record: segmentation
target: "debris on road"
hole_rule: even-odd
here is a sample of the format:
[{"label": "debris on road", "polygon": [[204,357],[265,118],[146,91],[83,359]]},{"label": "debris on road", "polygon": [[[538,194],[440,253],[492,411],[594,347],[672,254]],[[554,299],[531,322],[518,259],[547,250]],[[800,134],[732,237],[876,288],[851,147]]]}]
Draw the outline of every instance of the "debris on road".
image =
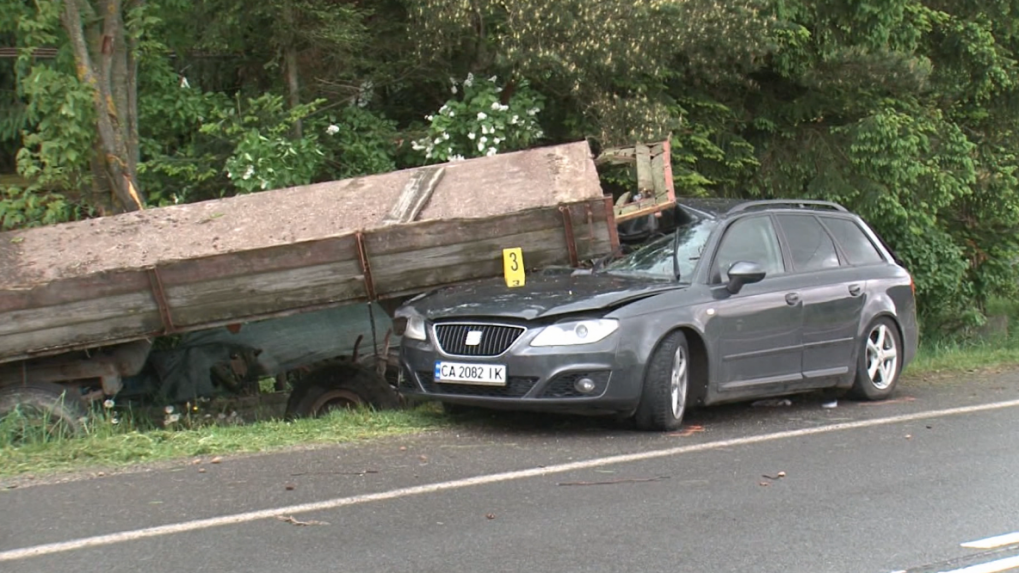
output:
[{"label": "debris on road", "polygon": [[833,409],[837,407],[838,405],[838,400],[836,399],[832,399],[832,400],[825,402],[821,403],[821,407],[825,409]]},{"label": "debris on road", "polygon": [[786,477],[786,472],[782,471],[780,471],[774,476],[770,476],[766,474],[763,474],[762,477],[774,481],[776,481],[782,478]]},{"label": "debris on road", "polygon": [[292,516],[277,516],[277,519],[291,524],[297,526],[327,525],[330,523],[326,522],[313,520],[306,521],[302,521],[298,520]]},{"label": "debris on road", "polygon": [[289,476],[294,477],[313,475],[339,475],[362,476],[369,474],[375,474],[379,473],[378,470],[368,469],[360,471],[315,471],[292,473]]},{"label": "debris on road", "polygon": [[786,407],[792,405],[792,401],[788,399],[765,399],[756,401],[751,404],[752,407]]},{"label": "debris on road", "polygon": [[655,482],[670,478],[672,476],[657,476],[659,477],[647,478],[623,478],[614,480],[600,481],[585,481],[563,482],[556,483],[559,486],[577,486],[600,485],[612,485],[626,483],[636,483]]},{"label": "debris on road", "polygon": [[210,463],[214,464],[218,464],[222,462],[222,457],[218,456],[216,456],[210,460]]},{"label": "debris on road", "polygon": [[198,468],[198,473],[206,473],[207,470],[204,468]]},{"label": "debris on road", "polygon": [[295,489],[295,485],[290,483],[288,483],[284,485],[286,491],[292,491]]},{"label": "debris on road", "polygon": [[485,517],[490,520],[494,520],[496,516],[494,515],[496,514],[488,513]]},{"label": "debris on road", "polygon": [[704,431],[704,427],[700,425],[691,425],[680,431],[667,434],[668,436],[675,437],[689,437],[695,433],[699,433]]}]

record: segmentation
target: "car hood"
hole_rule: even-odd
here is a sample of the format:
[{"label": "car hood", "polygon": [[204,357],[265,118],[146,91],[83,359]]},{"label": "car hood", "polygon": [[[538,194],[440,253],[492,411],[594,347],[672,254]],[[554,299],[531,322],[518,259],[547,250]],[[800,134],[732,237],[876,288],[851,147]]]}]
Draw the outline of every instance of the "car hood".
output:
[{"label": "car hood", "polygon": [[508,288],[502,279],[490,280],[441,288],[405,303],[405,307],[429,319],[477,316],[512,318],[528,320],[582,312],[602,310],[672,290],[687,288],[685,284],[667,281],[578,271],[570,274],[535,274],[527,277],[525,287]]}]

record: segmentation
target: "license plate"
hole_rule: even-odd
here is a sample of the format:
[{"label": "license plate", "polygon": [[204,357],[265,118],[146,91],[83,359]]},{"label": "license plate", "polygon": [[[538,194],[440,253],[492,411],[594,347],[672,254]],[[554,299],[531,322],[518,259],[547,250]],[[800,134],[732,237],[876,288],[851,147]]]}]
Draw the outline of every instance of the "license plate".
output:
[{"label": "license plate", "polygon": [[436,382],[484,385],[499,386],[506,386],[506,365],[476,364],[470,364],[446,362],[435,362],[434,378]]}]

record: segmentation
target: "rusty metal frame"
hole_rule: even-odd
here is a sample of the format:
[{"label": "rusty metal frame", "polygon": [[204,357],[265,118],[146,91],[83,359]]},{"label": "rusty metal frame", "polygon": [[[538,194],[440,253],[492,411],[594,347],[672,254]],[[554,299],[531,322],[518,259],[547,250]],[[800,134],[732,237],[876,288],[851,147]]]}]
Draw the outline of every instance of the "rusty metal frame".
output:
[{"label": "rusty metal frame", "polygon": [[174,333],[176,329],[166,295],[162,280],[157,267],[153,267],[146,270],[152,292],[158,307],[164,335]]},{"label": "rusty metal frame", "polygon": [[371,267],[366,248],[363,232],[359,230],[355,234],[356,242],[358,253],[359,261],[363,275],[366,293],[369,302],[376,300],[376,293],[375,286],[372,275]]},{"label": "rusty metal frame", "polygon": [[560,205],[559,210],[563,217],[563,223],[564,227],[566,244],[569,255],[570,264],[573,268],[579,266],[579,259],[573,226],[572,215],[572,211],[569,205]]}]

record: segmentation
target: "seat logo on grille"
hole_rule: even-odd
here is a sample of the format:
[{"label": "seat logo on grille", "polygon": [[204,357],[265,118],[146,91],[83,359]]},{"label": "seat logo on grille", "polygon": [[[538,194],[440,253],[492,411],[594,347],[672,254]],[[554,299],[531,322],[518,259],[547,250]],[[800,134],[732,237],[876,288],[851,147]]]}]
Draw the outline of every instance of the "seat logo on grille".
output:
[{"label": "seat logo on grille", "polygon": [[468,331],[465,340],[465,346],[477,346],[481,344],[483,332],[481,331]]}]

